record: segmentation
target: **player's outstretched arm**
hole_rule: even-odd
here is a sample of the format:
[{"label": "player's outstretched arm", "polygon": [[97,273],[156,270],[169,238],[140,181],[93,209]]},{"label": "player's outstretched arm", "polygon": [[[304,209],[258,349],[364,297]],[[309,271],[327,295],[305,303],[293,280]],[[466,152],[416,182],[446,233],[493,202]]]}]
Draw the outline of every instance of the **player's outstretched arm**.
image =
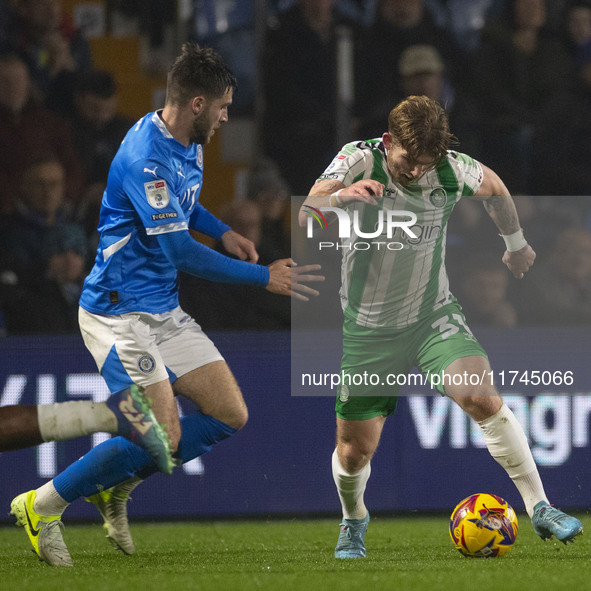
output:
[{"label": "player's outstretched arm", "polygon": [[318,295],[317,291],[309,287],[304,283],[324,281],[324,277],[312,273],[321,269],[320,265],[307,265],[299,267],[290,259],[282,259],[274,262],[267,267],[227,257],[194,240],[188,231],[159,234],[157,238],[163,251],[171,263],[178,269],[213,281],[237,283],[246,283],[260,286],[280,295],[288,295],[298,299],[309,300],[305,295]]},{"label": "player's outstretched arm", "polygon": [[226,251],[231,254],[237,256],[240,260],[255,263],[257,263],[259,256],[254,243],[240,234],[232,230],[230,230],[222,234],[221,241]]},{"label": "player's outstretched arm", "polygon": [[187,230],[160,234],[157,237],[158,242],[168,260],[179,270],[213,281],[252,284],[264,287],[268,284],[269,272],[267,267],[253,264],[249,262],[234,259],[224,255],[194,240]]},{"label": "player's outstretched arm", "polygon": [[343,207],[355,201],[364,202],[373,205],[377,205],[377,199],[383,195],[384,185],[372,179],[363,179],[348,186],[337,180],[324,179],[314,184],[310,191],[308,196],[299,211],[298,222],[301,227],[306,226],[307,214],[303,206],[308,206],[317,208],[322,207]]},{"label": "player's outstretched arm", "polygon": [[268,266],[269,270],[269,282],[266,288],[270,292],[281,295],[286,295],[304,301],[309,301],[309,296],[317,296],[320,292],[304,284],[310,282],[322,282],[325,278],[324,276],[312,273],[320,270],[321,266],[317,264],[298,266],[292,259],[288,258],[275,261]]},{"label": "player's outstretched arm", "polygon": [[483,170],[483,183],[473,198],[483,201],[485,209],[499,230],[500,235],[504,238],[507,248],[503,256],[503,262],[517,279],[522,279],[524,275],[533,265],[536,255],[534,251],[525,239],[520,225],[518,216],[513,199],[505,185],[498,175],[488,167],[481,165]]},{"label": "player's outstretched arm", "polygon": [[243,236],[234,231],[226,224],[215,216],[199,203],[197,203],[194,210],[189,219],[189,227],[194,230],[221,241],[227,252],[239,258],[240,260],[255,263],[258,261],[259,256],[253,243]]}]

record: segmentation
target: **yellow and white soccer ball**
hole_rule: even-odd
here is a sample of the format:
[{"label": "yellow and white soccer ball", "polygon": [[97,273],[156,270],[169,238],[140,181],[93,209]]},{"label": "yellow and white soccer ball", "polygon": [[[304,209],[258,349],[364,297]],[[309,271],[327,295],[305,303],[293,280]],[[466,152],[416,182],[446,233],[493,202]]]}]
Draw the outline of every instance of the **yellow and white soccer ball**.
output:
[{"label": "yellow and white soccer ball", "polygon": [[449,532],[453,543],[457,550],[466,557],[484,558],[499,557],[505,555],[511,548],[515,542],[518,530],[518,521],[514,510],[505,500],[498,496],[484,493],[476,493],[462,500],[455,508],[450,518]]}]

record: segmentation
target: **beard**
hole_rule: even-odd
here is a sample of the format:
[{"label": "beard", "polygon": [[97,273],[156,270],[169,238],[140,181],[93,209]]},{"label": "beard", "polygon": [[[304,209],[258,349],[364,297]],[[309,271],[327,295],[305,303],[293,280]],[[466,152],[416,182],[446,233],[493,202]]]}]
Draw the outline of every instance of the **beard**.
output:
[{"label": "beard", "polygon": [[190,134],[190,143],[205,144],[209,142],[211,138],[211,133],[212,129],[211,124],[208,120],[205,112],[195,117]]}]

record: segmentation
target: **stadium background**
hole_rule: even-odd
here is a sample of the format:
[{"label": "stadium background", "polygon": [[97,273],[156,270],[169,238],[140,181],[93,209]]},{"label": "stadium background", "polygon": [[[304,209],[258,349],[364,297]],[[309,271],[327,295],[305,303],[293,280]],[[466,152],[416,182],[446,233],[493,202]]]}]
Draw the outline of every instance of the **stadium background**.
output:
[{"label": "stadium background", "polygon": [[[212,336],[227,359],[243,389],[250,411],[250,421],[241,433],[170,477],[157,475],[134,492],[129,515],[141,518],[199,516],[324,514],[338,512],[338,503],[329,467],[334,442],[332,396],[290,396],[290,335],[286,332],[238,333],[222,332]],[[500,389],[526,427],[549,497],[563,508],[585,509],[591,505],[589,436],[591,407],[589,354],[591,337],[586,329],[535,329],[475,331],[488,352],[496,371],[532,369],[573,372],[573,386],[530,387],[522,383]],[[372,464],[372,485],[367,492],[367,502],[375,512],[449,510],[458,500],[474,492],[494,492],[509,500],[518,511],[522,509],[518,494],[500,467],[489,457],[461,412],[453,411],[449,401],[426,389],[412,388],[405,394],[423,394],[401,398],[400,407],[385,429],[379,452]],[[11,337],[0,341],[0,404],[47,402],[106,396],[102,381],[80,339]],[[0,490],[0,506],[7,507],[16,492],[37,487],[82,455],[93,441],[88,437],[0,455],[3,484]],[[93,517],[92,506],[80,502],[69,507],[68,518]],[[311,333],[309,343],[322,343],[323,334]],[[319,361],[318,367],[331,367],[331,357]]]},{"label": "stadium background", "polygon": [[[338,513],[339,507],[329,467],[334,440],[333,399],[329,396],[291,396],[290,336],[288,332],[219,332],[211,335],[235,372],[250,409],[250,422],[240,434],[169,478],[159,475],[134,492],[129,515],[142,518],[223,515],[258,515]],[[501,389],[525,425],[549,498],[564,508],[587,509],[591,504],[590,450],[591,372],[588,363],[591,339],[587,328],[532,328],[474,330],[488,352],[495,371],[528,370],[574,371],[574,385],[533,388],[523,383]],[[386,427],[379,454],[372,465],[372,481],[366,500],[374,511],[450,510],[460,498],[477,491],[493,492],[507,498],[518,510],[522,508],[514,486],[479,443],[467,421],[428,389],[405,392],[420,395],[402,399],[397,414]],[[78,337],[8,337],[0,338],[0,405],[59,401],[93,396],[99,400],[107,394],[92,360]],[[106,2],[82,3],[69,0],[62,3],[87,29],[96,65],[112,70],[120,90],[120,112],[135,118],[159,104],[163,95],[164,75],[140,72],[141,42],[123,30],[115,36],[104,21]],[[255,114],[238,102],[236,114],[208,148],[207,180],[201,201],[216,212],[224,200],[243,197],[247,170],[256,151],[257,85],[252,86]],[[180,2],[170,41],[174,44],[189,26],[199,38],[236,48],[247,47],[253,59],[256,54],[256,25],[261,2]],[[102,435],[0,455],[3,484],[0,491],[0,506],[7,508],[15,493],[37,487],[79,457]],[[94,512],[87,503],[75,503],[68,511],[68,518],[89,518]],[[250,62],[245,60],[246,72],[238,72],[244,90]],[[218,37],[219,22],[226,21],[224,40]],[[270,8],[280,8],[281,2],[269,2]],[[318,335],[310,334],[311,342],[320,342]]]}]

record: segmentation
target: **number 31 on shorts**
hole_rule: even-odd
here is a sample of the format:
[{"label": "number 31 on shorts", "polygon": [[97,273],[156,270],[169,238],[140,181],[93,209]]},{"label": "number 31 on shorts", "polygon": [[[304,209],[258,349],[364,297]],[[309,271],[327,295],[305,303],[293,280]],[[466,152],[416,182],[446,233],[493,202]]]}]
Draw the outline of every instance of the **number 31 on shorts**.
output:
[{"label": "number 31 on shorts", "polygon": [[465,336],[471,340],[476,340],[473,334],[467,325],[462,315],[455,313],[444,316],[435,321],[431,326],[434,329],[438,329],[440,333],[442,340],[444,340],[457,333],[462,329],[466,332]]}]

